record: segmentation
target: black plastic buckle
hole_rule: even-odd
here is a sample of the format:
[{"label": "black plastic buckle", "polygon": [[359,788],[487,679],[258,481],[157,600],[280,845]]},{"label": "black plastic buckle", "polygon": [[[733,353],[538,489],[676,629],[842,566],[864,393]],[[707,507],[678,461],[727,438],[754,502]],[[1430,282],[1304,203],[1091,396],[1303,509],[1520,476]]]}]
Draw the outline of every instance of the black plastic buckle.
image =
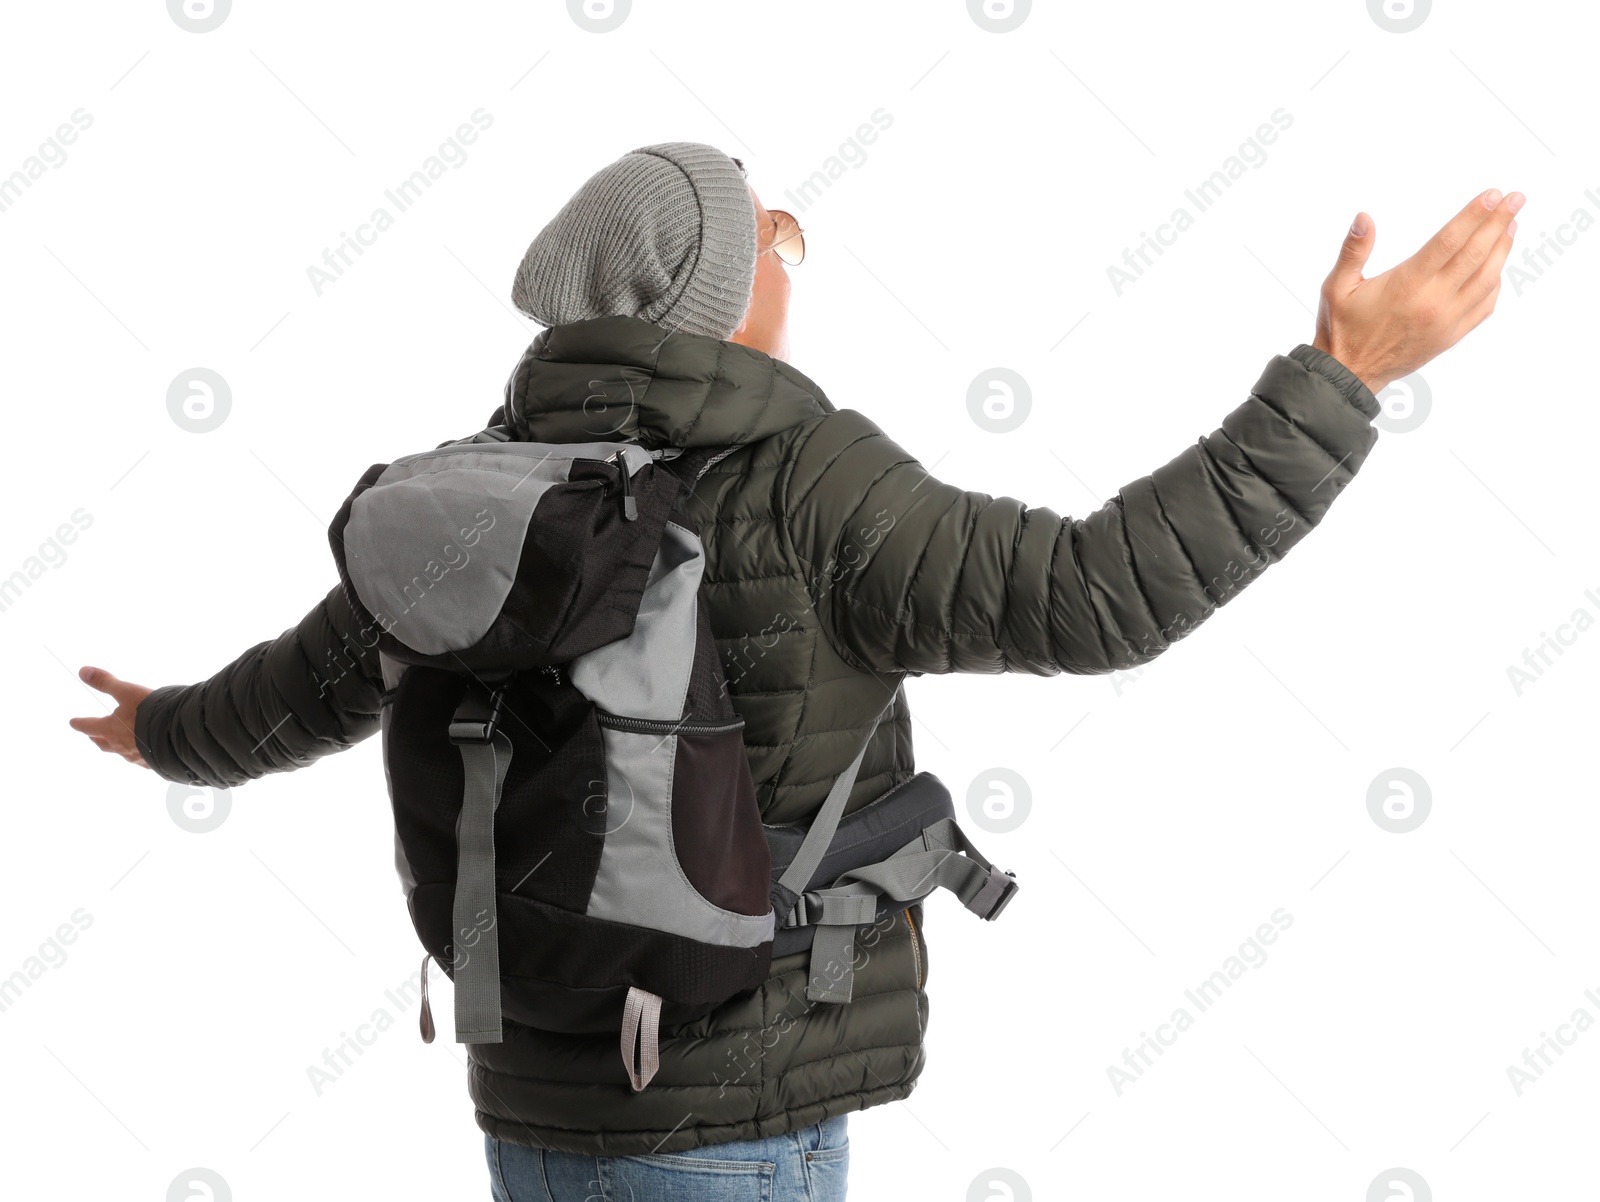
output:
[{"label": "black plastic buckle", "polygon": [[790,909],[777,915],[777,929],[791,929],[805,926],[810,923],[813,911],[820,912],[819,904],[814,894],[806,893],[798,896]]},{"label": "black plastic buckle", "polygon": [[991,867],[991,879],[998,875],[1003,874],[1008,880],[998,899],[988,913],[982,916],[985,921],[992,921],[997,918],[1016,893],[1019,887],[1015,879],[1015,873],[1008,870],[1002,870],[996,867]]},{"label": "black plastic buckle", "polygon": [[448,728],[449,739],[453,745],[490,743],[495,735],[501,714],[504,691],[504,685],[493,689],[486,705],[475,689],[468,694],[456,711]]}]

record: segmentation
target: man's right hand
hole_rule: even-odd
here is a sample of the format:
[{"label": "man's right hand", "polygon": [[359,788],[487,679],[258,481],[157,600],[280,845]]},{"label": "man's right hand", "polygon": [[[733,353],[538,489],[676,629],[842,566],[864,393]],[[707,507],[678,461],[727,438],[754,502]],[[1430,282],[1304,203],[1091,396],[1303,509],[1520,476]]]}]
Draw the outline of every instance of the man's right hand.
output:
[{"label": "man's right hand", "polygon": [[1445,352],[1492,313],[1500,290],[1502,270],[1517,226],[1513,218],[1526,199],[1520,192],[1503,196],[1493,188],[1475,198],[1412,257],[1376,277],[1363,278],[1362,269],[1373,251],[1375,228],[1368,214],[1359,213],[1340,251],[1338,261],[1322,287],[1313,346],[1329,354],[1356,374],[1374,394]]}]

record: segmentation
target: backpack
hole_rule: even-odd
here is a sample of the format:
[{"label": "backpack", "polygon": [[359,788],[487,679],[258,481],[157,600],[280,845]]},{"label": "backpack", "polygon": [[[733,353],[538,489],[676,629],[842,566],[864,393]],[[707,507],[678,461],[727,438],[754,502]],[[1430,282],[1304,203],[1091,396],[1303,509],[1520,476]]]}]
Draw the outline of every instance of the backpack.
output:
[{"label": "backpack", "polygon": [[344,591],[364,630],[374,632],[382,672],[381,749],[395,824],[395,861],[412,922],[423,945],[421,1028],[425,1042],[435,1034],[426,986],[431,959],[453,980],[456,1042],[500,1043],[503,1019],[557,1033],[617,1034],[630,1087],[642,1091],[659,1067],[659,1029],[692,1021],[767,980],[772,956],[812,947],[807,995],[814,1002],[849,1002],[857,928],[945,886],[983,918],[994,919],[1017,890],[1013,875],[994,868],[959,832],[948,790],[924,772],[840,821],[865,745],[807,828],[764,824],[701,588],[705,552],[681,502],[710,464],[737,448],[648,449],[633,440],[555,444],[516,440],[508,426],[500,426],[368,469],[337,514],[328,533]]}]

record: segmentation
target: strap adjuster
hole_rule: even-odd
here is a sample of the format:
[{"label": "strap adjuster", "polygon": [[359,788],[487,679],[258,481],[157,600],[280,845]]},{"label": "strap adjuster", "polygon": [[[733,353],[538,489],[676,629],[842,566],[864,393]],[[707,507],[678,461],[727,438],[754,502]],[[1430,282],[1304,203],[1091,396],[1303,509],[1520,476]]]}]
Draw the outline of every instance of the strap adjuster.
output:
[{"label": "strap adjuster", "polygon": [[793,906],[788,912],[777,916],[777,928],[784,929],[803,927],[811,924],[821,911],[820,901],[813,893],[798,895]]},{"label": "strap adjuster", "polygon": [[1019,887],[1014,873],[991,866],[989,879],[974,902],[978,902],[993,890],[997,895],[993,903],[986,911],[978,915],[986,921],[992,921],[997,918],[1015,895]]},{"label": "strap adjuster", "polygon": [[867,894],[851,894],[814,890],[801,895],[786,916],[780,915],[776,921],[779,929],[809,926],[858,926],[876,921],[879,898],[877,891]]},{"label": "strap adjuster", "polygon": [[501,714],[504,691],[503,685],[493,689],[486,704],[477,690],[471,690],[456,711],[448,727],[449,740],[453,745],[470,744],[487,744],[493,740]]}]

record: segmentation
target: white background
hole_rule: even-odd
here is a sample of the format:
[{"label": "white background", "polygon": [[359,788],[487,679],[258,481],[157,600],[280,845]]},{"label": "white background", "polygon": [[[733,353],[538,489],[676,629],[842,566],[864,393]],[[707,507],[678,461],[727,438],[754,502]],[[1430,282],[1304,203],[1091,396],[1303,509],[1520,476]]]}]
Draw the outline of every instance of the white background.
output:
[{"label": "white background", "polygon": [[[1310,339],[1317,289],[1355,212],[1376,217],[1375,273],[1408,255],[1481,188],[1526,191],[1515,262],[1580,208],[1600,217],[1590,76],[1597,18],[1579,5],[1441,3],[1413,33],[1381,29],[1362,2],[1040,5],[1014,33],[983,30],[958,0],[875,5],[640,2],[614,32],[587,31],[558,2],[417,6],[239,1],[219,29],[196,35],[147,1],[11,6],[0,42],[0,175],[19,168],[80,107],[93,123],[0,217],[9,460],[0,576],[19,569],[81,507],[93,523],[0,617],[9,780],[0,904],[0,977],[20,969],[80,907],[93,923],[0,1017],[6,1196],[160,1201],[180,1169],[210,1167],[239,1199],[488,1197],[460,1048],[417,1040],[414,1014],[385,1000],[421,960],[396,882],[377,744],[234,791],[227,821],[199,836],[169,818],[163,781],[94,750],[66,721],[102,709],[72,673],[88,662],[148,685],[198,680],[297,620],[335,581],[324,526],[364,468],[481,425],[534,327],[509,308],[511,276],[525,245],[587,175],[622,152],[657,140],[707,140],[745,159],[761,197],[775,208],[881,107],[893,123],[801,216],[810,253],[793,273],[793,361],[840,406],[863,409],[943,479],[1082,515],[1219,424],[1274,356]],[[1506,1071],[1600,987],[1593,933],[1594,788],[1587,755],[1600,633],[1584,633],[1519,696],[1506,670],[1580,608],[1600,618],[1592,538],[1594,280],[1600,233],[1587,232],[1505,294],[1491,321],[1423,372],[1433,409],[1410,433],[1383,433],[1365,469],[1303,548],[1143,673],[1111,678],[923,678],[910,683],[920,764],[965,793],[1000,766],[1028,782],[1032,810],[1015,830],[979,840],[1024,886],[1001,923],[979,924],[947,896],[930,902],[932,1007],[927,1070],[910,1099],[851,1117],[853,1198],[1363,1199],[1383,1169],[1409,1167],[1441,1198],[1592,1197],[1600,1033],[1585,1033],[1519,1097]],[[480,107],[494,118],[467,154],[319,297],[306,271]],[[1119,1097],[1106,1072],[1280,907],[1294,919],[1269,952]],[[1293,125],[1138,281],[1117,295],[1105,271],[1282,107]],[[968,383],[998,365],[1030,382],[1032,412],[1012,434],[982,431],[967,413]],[[197,365],[221,373],[233,393],[227,421],[198,435],[168,417],[168,383]],[[1396,766],[1422,774],[1433,810],[1411,834],[1391,834],[1368,816],[1368,787]],[[381,1006],[397,1022],[318,1097],[306,1069]]]}]

